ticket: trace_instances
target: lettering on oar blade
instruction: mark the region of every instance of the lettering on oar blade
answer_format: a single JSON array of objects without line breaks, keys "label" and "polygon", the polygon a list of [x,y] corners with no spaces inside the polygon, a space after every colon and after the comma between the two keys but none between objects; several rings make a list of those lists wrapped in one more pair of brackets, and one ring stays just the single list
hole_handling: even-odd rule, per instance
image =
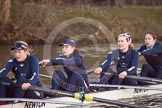
[{"label": "lettering on oar blade", "polygon": [[25,106],[24,108],[40,108],[45,107],[45,104],[47,103],[43,102],[27,102],[26,101]]},{"label": "lettering on oar blade", "polygon": [[134,93],[139,93],[148,91],[149,90],[141,89],[134,89]]}]

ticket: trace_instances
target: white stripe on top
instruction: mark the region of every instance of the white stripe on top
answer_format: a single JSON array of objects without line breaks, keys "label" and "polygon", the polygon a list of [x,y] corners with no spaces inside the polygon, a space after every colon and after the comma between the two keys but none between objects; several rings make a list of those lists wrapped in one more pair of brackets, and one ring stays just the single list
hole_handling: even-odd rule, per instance
[{"label": "white stripe on top", "polygon": [[107,61],[106,59],[101,65],[104,65]]},{"label": "white stripe on top", "polygon": [[34,72],[32,78],[31,76],[30,80],[33,80],[36,74],[36,72]]},{"label": "white stripe on top", "polygon": [[135,67],[136,66],[132,66],[132,67],[128,69],[128,71],[132,71]]},{"label": "white stripe on top", "polygon": [[64,60],[66,59],[64,58],[54,58],[57,60],[61,59]]},{"label": "white stripe on top", "polygon": [[5,70],[6,70],[6,68],[2,68],[4,69],[0,70],[0,73]]}]

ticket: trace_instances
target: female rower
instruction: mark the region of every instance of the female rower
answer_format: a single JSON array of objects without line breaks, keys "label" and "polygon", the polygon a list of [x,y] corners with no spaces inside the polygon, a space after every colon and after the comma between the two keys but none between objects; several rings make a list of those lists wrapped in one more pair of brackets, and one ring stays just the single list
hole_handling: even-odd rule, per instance
[{"label": "female rower", "polygon": [[[11,53],[13,56],[13,58],[9,60],[4,68],[0,70],[0,90],[1,90],[0,94],[0,98],[10,97],[19,98],[43,98],[43,93],[41,92],[37,92],[27,89],[31,86],[37,86],[41,87],[41,84],[39,80],[39,63],[38,59],[34,56],[30,54],[29,47],[27,43],[23,41],[16,41],[14,45],[11,49]],[[14,73],[16,80],[16,85],[9,77],[5,76],[11,71]],[[5,84],[9,84],[8,86]]]},{"label": "female rower", "polygon": [[151,32],[146,32],[145,34],[145,38],[144,40],[145,44],[139,47],[141,48],[138,49],[139,55],[143,56],[141,55],[143,55],[148,64],[143,64],[142,67],[141,74],[139,75],[143,76],[155,78],[157,78],[161,79],[162,77],[162,46],[158,41],[157,43],[157,38],[155,33]]},{"label": "female rower", "polygon": [[[101,74],[100,79],[100,83],[105,84],[109,83],[119,85],[119,84],[128,85],[137,85],[137,81],[133,79],[127,78],[125,77],[128,75],[137,75],[137,71],[138,59],[138,53],[134,50],[133,49],[132,40],[129,34],[127,33],[123,33],[118,36],[118,49],[116,49],[108,53],[106,60],[96,69],[95,68],[95,73],[97,74]],[[108,81],[110,81],[108,77],[103,73],[106,72],[110,71],[110,64],[111,62],[115,62],[116,66],[116,68],[118,76],[114,76],[111,78],[111,82]]]},{"label": "female rower", "polygon": [[55,65],[62,65],[66,74],[66,77],[61,70],[55,70],[53,74],[52,83],[52,89],[59,90],[63,90],[71,92],[84,91],[88,91],[88,86],[89,86],[87,74],[85,65],[82,58],[79,53],[78,49],[76,48],[76,44],[74,40],[68,39],[67,39],[61,43],[60,43],[59,47],[60,46],[62,50],[62,54],[61,56],[57,58],[45,59],[41,61],[40,60],[40,65],[44,66]]}]

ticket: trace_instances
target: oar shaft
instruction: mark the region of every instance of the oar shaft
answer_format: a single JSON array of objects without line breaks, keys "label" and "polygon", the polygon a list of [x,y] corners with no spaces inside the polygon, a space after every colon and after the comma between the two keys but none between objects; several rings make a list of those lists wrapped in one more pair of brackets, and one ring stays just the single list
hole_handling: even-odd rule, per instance
[{"label": "oar shaft", "polygon": [[158,79],[145,77],[139,76],[128,75],[127,79],[128,78],[132,78],[135,79],[148,81],[155,82],[162,83],[162,80]]},{"label": "oar shaft", "polygon": [[[158,79],[145,77],[141,76],[129,75],[127,75],[126,78],[130,78],[138,80],[146,81],[155,82],[162,83],[162,80]],[[103,72],[103,74],[108,75],[112,75],[112,73]],[[120,74],[113,74],[114,76],[118,76]]]},{"label": "oar shaft", "polygon": [[75,94],[73,93],[65,92],[57,90],[50,89],[48,88],[34,87],[32,87],[32,86],[27,89],[32,90],[43,92],[46,93],[53,95],[56,94],[70,97],[74,97]]},{"label": "oar shaft", "polygon": [[136,105],[123,102],[111,100],[105,99],[94,97],[93,100],[94,101],[105,103],[112,104],[125,107],[136,108],[147,108],[149,107],[141,106]]},{"label": "oar shaft", "polygon": [[149,87],[137,86],[133,86],[119,85],[113,85],[99,84],[90,84],[89,86],[93,87],[97,87],[110,88],[110,87],[115,88],[117,87],[120,88],[118,87],[123,88],[135,89],[139,89],[150,90],[162,91],[162,88],[153,87]]},{"label": "oar shaft", "polygon": [[[93,69],[89,71],[86,73],[89,75],[93,73],[94,73],[95,69]],[[115,62],[111,62],[110,65],[111,66],[115,65]]]},{"label": "oar shaft", "polygon": [[42,74],[38,74],[42,77],[48,78],[52,79],[52,76]]},{"label": "oar shaft", "polygon": [[123,102],[112,100],[106,99],[95,97],[92,96],[88,94],[85,94],[84,97],[85,100],[88,101],[94,101],[104,103],[116,105],[121,106],[133,108],[149,108],[147,107],[138,105],[126,103],[127,102]]},{"label": "oar shaft", "polygon": [[[29,90],[38,91],[42,92],[53,95],[56,94],[62,95],[64,96],[75,97],[73,96],[76,94],[67,92],[56,90],[51,89],[47,88],[37,87],[33,86],[35,87],[31,86],[27,89]],[[10,83],[2,82],[0,82],[0,83],[4,85],[9,86],[11,85]],[[14,85],[11,86],[13,86],[21,88],[21,86],[19,85],[14,84]]]}]

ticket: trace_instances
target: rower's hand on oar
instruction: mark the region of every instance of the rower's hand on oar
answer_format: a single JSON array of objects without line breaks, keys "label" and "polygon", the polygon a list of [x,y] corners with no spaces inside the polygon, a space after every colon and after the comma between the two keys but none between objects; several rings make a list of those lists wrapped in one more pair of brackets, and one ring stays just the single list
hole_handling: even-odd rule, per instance
[{"label": "rower's hand on oar", "polygon": [[41,67],[45,67],[50,61],[50,59],[43,59],[45,60],[41,60],[39,63],[39,64]]},{"label": "rower's hand on oar", "polygon": [[30,83],[23,83],[21,87],[23,90],[27,90],[31,85]]},{"label": "rower's hand on oar", "polygon": [[127,73],[128,72],[124,71],[120,73],[119,76],[120,79],[124,79],[127,75]]},{"label": "rower's hand on oar", "polygon": [[99,67],[97,68],[96,68],[94,72],[96,72],[94,73],[98,75],[102,72],[102,68],[100,67]]}]

